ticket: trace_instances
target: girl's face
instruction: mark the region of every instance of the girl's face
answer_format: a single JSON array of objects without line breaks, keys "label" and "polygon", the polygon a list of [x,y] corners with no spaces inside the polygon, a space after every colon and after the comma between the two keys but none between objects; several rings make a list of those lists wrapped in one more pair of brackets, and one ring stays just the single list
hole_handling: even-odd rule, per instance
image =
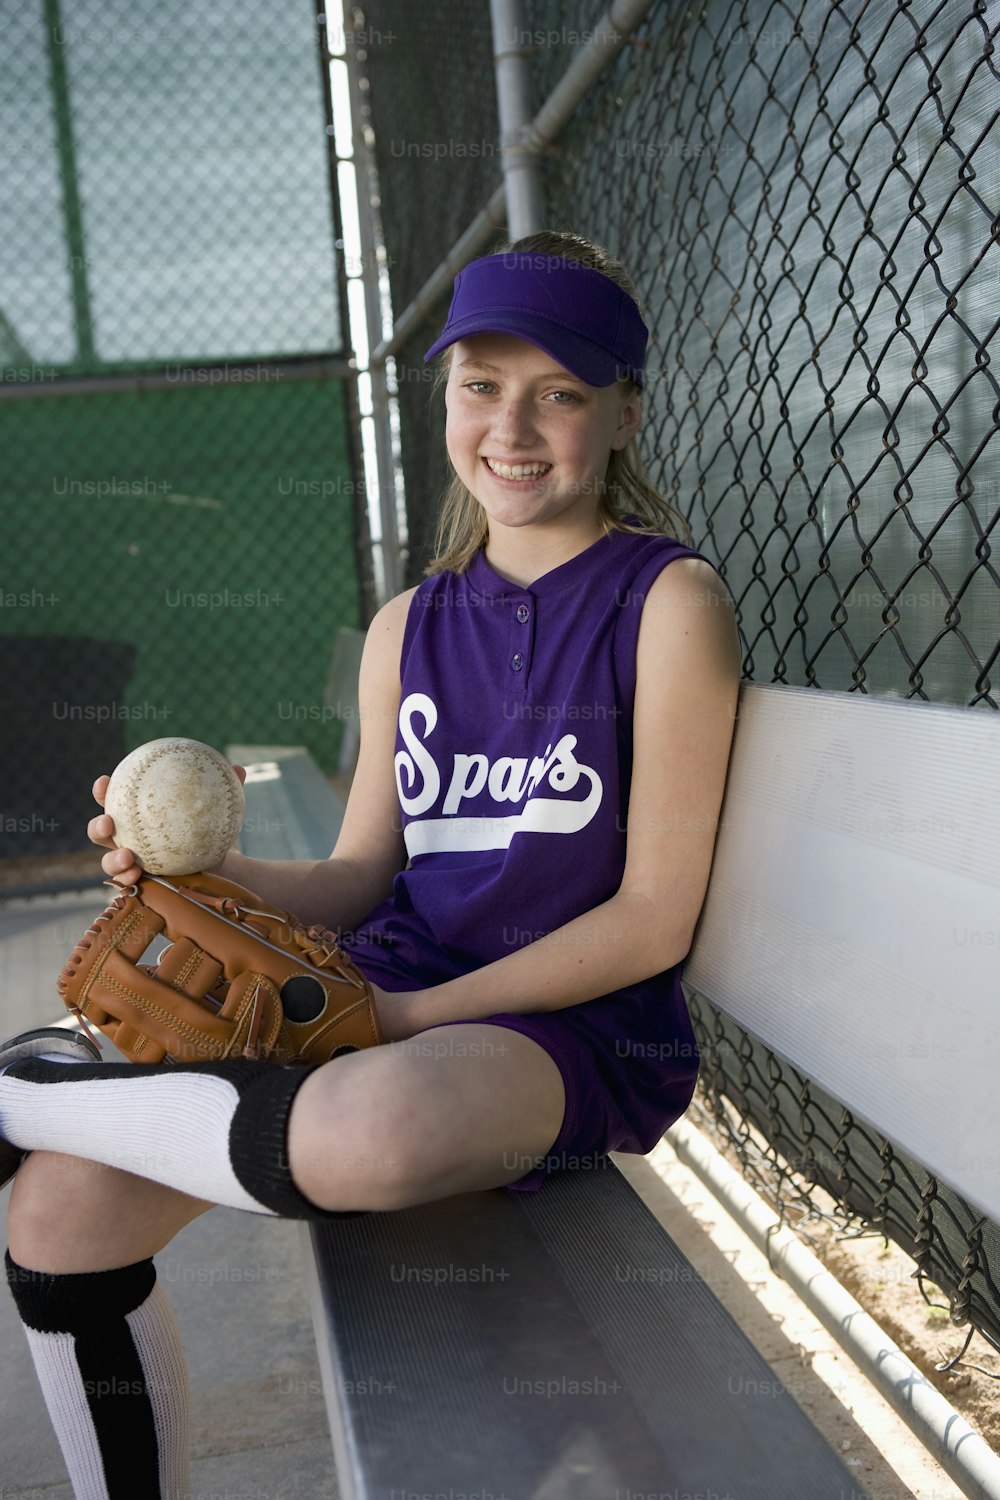
[{"label": "girl's face", "polygon": [[487,512],[492,535],[496,526],[519,528],[562,521],[596,525],[596,513],[611,452],[623,448],[640,425],[641,409],[637,396],[620,383],[605,387],[587,385],[530,342],[506,334],[480,333],[453,344],[445,395],[447,412],[446,435],[448,454],[458,475]]}]

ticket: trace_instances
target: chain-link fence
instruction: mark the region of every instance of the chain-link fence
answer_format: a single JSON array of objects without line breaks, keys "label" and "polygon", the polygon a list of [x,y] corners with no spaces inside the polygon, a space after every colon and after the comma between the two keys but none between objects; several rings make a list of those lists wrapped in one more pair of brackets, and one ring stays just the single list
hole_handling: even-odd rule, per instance
[{"label": "chain-link fence", "polygon": [[[996,708],[1000,701],[989,674],[997,658],[1000,579],[987,536],[1000,507],[996,449],[998,386],[988,352],[997,324],[1000,123],[997,116],[996,4],[886,2],[881,4],[657,5],[545,163],[550,217],[557,225],[586,219],[586,232],[618,246],[651,312],[651,396],[645,442],[665,489],[719,565],[738,604],[747,646],[745,675],[769,681]],[[531,4],[539,35],[585,29],[578,4]],[[543,74],[561,61],[542,46]]]},{"label": "chain-link fence", "polygon": [[[619,253],[636,282],[652,327],[644,447],[650,469],[725,579],[738,605],[746,679],[997,709],[1000,583],[989,540],[1000,510],[997,470],[1000,389],[989,362],[996,347],[1000,133],[995,45],[1000,5],[969,0],[864,0],[676,5],[660,0],[544,158],[548,227],[581,232]],[[766,1196],[792,1218],[821,1212],[808,1187],[820,1182],[851,1215],[894,1237],[951,1296],[954,1317],[1000,1342],[1000,1231],[688,990],[703,1057],[701,1101]],[[370,0],[363,15],[382,36],[367,51],[393,301],[397,314],[501,181],[499,158],[471,147],[495,137],[487,3],[408,8],[394,0]],[[415,579],[427,557],[428,518],[444,484],[441,402],[429,409],[421,357],[430,327],[399,352],[400,416]],[[600,0],[527,0],[527,36],[539,107],[606,9]]]},{"label": "chain-link fence", "polygon": [[364,492],[354,458],[329,123],[316,8],[302,1],[166,6],[144,0],[0,0],[0,216],[0,439],[4,536],[0,630],[4,637],[1,854],[22,860],[85,847],[91,780],[136,743],[162,735],[190,735],[224,748],[227,742],[304,743],[332,772],[341,728],[323,699],[337,628],[359,625],[359,551],[365,544]]},{"label": "chain-link fence", "polygon": [[[405,308],[502,179],[488,0],[441,0],[433,6],[415,6],[407,0],[370,0],[359,23],[367,39],[365,69],[370,82],[369,103],[379,184],[380,210],[396,317]],[[443,401],[427,399],[434,370],[421,359],[445,319],[451,290],[436,312],[394,357],[410,547],[406,584],[418,583],[430,555],[438,501],[447,481]]]}]

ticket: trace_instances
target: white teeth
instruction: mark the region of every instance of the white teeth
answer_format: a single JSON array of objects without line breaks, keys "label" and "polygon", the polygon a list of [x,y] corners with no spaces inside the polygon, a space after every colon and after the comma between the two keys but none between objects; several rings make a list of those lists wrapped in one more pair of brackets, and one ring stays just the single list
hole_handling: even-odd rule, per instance
[{"label": "white teeth", "polygon": [[515,480],[520,480],[543,475],[551,468],[551,464],[537,463],[510,465],[487,458],[486,462],[489,468],[500,477]]}]

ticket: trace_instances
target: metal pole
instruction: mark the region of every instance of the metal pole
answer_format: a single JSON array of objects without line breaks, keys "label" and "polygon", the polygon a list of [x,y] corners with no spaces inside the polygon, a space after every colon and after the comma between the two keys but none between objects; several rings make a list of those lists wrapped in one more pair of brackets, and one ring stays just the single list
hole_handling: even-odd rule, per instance
[{"label": "metal pole", "polygon": [[386,357],[405,345],[440,299],[451,292],[454,277],[479,251],[496,229],[506,224],[506,188],[502,184],[494,192],[488,202],[451,248],[416,296],[396,320],[391,336],[383,341],[372,351],[371,360],[373,368],[383,364]]},{"label": "metal pole", "polygon": [[[319,14],[317,27],[318,57],[327,136],[327,165],[335,249],[335,276],[342,351],[350,351],[350,317],[345,260],[343,218],[341,207],[336,143],[334,135],[334,111],[330,69],[331,58],[325,15]],[[358,580],[358,624],[363,627],[371,617],[377,605],[372,563],[372,545],[366,493],[362,492],[354,497],[352,518],[354,530]],[[347,373],[348,379],[344,393],[347,416],[347,442],[352,475],[364,473],[363,445],[356,362],[352,357]]]},{"label": "metal pole", "polygon": [[530,150],[540,152],[553,140],[567,122],[578,104],[624,47],[633,31],[658,0],[616,0],[598,21],[588,41],[577,53],[572,64],[537,114],[525,135],[525,146]]},{"label": "metal pole", "polygon": [[[571,117],[577,105],[628,42],[630,35],[658,0],[615,0],[596,24],[587,42],[578,50],[570,67],[530,124],[523,127],[522,142],[525,153],[539,154],[551,143]],[[506,187],[501,186],[448,252],[414,298],[397,319],[392,334],[372,349],[371,362],[373,369],[405,343],[450,288],[454,275],[478,252],[498,225],[506,222]]]},{"label": "metal pole", "polygon": [[63,32],[59,0],[44,0],[44,11],[62,194],[66,244],[73,299],[78,363],[90,369],[96,364],[81,204],[79,194],[72,115],[62,39]]},{"label": "metal pole", "polygon": [[533,120],[533,81],[526,42],[529,34],[523,0],[490,0],[502,163],[506,193],[508,231],[512,241],[544,229],[545,207],[541,165],[538,155],[524,146],[524,132]]},{"label": "metal pole", "polygon": [[362,257],[362,272],[369,351],[368,371],[371,382],[381,540],[378,544],[382,562],[383,602],[402,591],[403,573],[397,513],[395,468],[390,421],[389,395],[384,359],[376,361],[373,351],[384,343],[379,261],[376,253],[380,242],[372,199],[377,183],[371,151],[365,136],[364,123],[367,106],[354,45],[349,42],[344,53],[349,85]]}]

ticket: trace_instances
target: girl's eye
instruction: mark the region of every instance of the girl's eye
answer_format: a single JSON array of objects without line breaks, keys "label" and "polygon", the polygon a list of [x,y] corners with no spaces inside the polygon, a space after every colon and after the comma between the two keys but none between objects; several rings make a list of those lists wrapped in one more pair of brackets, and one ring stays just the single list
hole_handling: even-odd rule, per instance
[{"label": "girl's eye", "polygon": [[[569,404],[578,403],[583,399],[577,392],[566,390],[557,390],[549,393],[545,400],[551,397],[564,398],[555,400],[552,404]],[[496,389],[493,382],[481,380],[468,382],[465,385],[465,389],[477,394],[484,390],[492,392]]]}]

